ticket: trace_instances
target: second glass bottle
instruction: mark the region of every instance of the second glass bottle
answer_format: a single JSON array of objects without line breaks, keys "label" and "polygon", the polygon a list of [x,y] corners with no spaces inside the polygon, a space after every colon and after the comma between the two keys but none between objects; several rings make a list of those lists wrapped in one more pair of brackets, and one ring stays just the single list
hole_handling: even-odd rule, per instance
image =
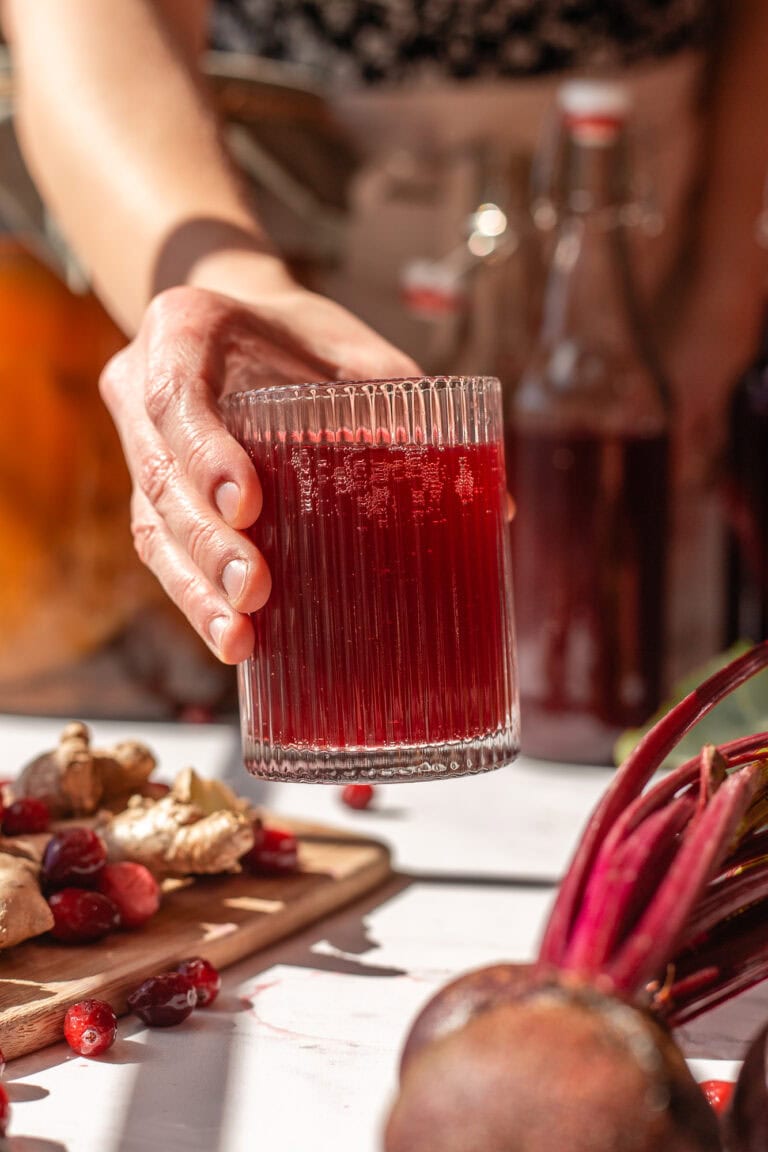
[{"label": "second glass bottle", "polygon": [[668,391],[644,332],[629,260],[626,223],[633,214],[628,148],[626,92],[616,85],[574,82],[560,90],[560,157],[554,175],[557,224],[538,340],[509,403],[507,441],[508,481],[517,509],[512,531],[524,753],[568,762],[609,763],[620,731],[644,722],[658,705],[662,688],[669,453]]}]

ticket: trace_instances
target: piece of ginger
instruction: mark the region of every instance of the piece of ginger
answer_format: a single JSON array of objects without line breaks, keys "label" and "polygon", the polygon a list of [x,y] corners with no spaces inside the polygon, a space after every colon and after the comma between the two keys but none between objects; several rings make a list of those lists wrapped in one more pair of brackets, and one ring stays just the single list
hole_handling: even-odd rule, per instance
[{"label": "piece of ginger", "polygon": [[179,772],[173,782],[171,792],[180,802],[194,805],[206,815],[223,809],[247,815],[252,814],[252,806],[247,799],[240,797],[219,779],[201,777],[193,768],[189,767]]},{"label": "piece of ginger", "polygon": [[41,891],[39,878],[40,868],[35,852],[21,842],[3,840],[0,844],[0,949],[6,948],[48,931],[53,926],[54,918],[47,901]]},{"label": "piece of ginger", "polygon": [[121,794],[139,790],[147,781],[156,764],[156,759],[148,747],[136,741],[124,741],[107,750],[92,749],[90,730],[82,722],[71,722],[64,728],[57,747],[37,757],[25,766],[10,788],[11,799],[32,796],[45,800],[54,818],[93,814],[101,804]]},{"label": "piece of ginger", "polygon": [[158,800],[134,795],[124,810],[111,818],[106,816],[97,829],[105,842],[110,861],[129,860],[140,862],[158,875],[181,876],[240,871],[239,859],[254,845],[253,822],[245,813],[221,809],[206,814],[196,805],[182,802],[172,792]]}]

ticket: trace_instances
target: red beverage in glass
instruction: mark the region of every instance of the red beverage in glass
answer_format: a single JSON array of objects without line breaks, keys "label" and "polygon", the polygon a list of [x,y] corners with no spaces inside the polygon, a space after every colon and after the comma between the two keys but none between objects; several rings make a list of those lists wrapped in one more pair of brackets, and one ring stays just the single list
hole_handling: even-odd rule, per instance
[{"label": "red beverage in glass", "polygon": [[251,532],[272,573],[272,593],[265,607],[253,616],[256,638],[253,658],[240,670],[247,765],[258,774],[306,779],[407,778],[484,770],[515,757],[517,726],[508,526],[505,521],[505,471],[499,414],[496,436],[483,442],[444,443],[394,427],[303,430],[249,435],[242,427],[238,433],[262,480],[263,509]]},{"label": "red beverage in glass", "polygon": [[524,752],[558,759],[609,763],[617,737],[624,729],[643,723],[659,704],[662,673],[665,521],[667,508],[667,437],[661,436],[513,433],[507,439],[508,478],[517,510],[512,532],[515,597],[520,609],[517,626]]},{"label": "red beverage in glass", "polygon": [[[457,446],[387,446],[353,443],[298,445],[281,443],[252,446],[251,454],[262,481],[265,505],[252,533],[272,572],[273,590],[265,610],[254,615],[256,649],[265,693],[287,665],[286,690],[272,711],[273,736],[282,744],[334,747],[453,741],[495,732],[504,718],[504,653],[509,622],[504,595],[503,537],[499,531],[499,494],[504,468],[501,444]],[[284,515],[292,505],[297,515]]]}]

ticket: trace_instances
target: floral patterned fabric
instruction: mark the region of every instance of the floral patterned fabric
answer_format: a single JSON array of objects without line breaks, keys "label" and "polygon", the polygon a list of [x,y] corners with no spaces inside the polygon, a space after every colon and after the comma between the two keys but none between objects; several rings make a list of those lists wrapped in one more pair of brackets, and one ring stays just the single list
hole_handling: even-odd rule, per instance
[{"label": "floral patterned fabric", "polygon": [[326,81],[357,84],[416,81],[422,78],[522,77],[574,68],[605,69],[650,58],[670,55],[684,48],[703,44],[711,32],[717,0],[454,0],[216,0],[213,17],[212,46],[219,49],[245,52],[311,67]]}]

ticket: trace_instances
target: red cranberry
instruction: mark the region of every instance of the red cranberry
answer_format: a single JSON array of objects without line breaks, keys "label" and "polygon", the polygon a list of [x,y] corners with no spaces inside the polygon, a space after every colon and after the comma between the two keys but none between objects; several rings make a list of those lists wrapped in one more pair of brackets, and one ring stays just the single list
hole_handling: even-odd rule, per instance
[{"label": "red cranberry", "polygon": [[119,913],[112,901],[100,893],[85,889],[70,887],[51,894],[48,901],[54,917],[54,925],[50,931],[51,936],[58,941],[66,943],[83,943],[92,942],[102,938],[119,925]]},{"label": "red cranberry", "polygon": [[117,1032],[117,1017],[111,1006],[106,1002],[96,999],[86,999],[75,1004],[67,1010],[64,1022],[64,1036],[70,1047],[77,1053],[84,1056],[96,1056],[107,1050],[114,1042]]},{"label": "red cranberry", "polygon": [[181,962],[177,967],[177,971],[189,978],[196,992],[198,1007],[205,1007],[211,1004],[216,999],[221,987],[221,977],[218,971],[210,962],[203,958],[195,957]]},{"label": "red cranberry", "polygon": [[213,709],[209,706],[204,704],[191,704],[182,705],[179,711],[178,718],[182,722],[190,724],[210,724],[214,722],[215,716]]},{"label": "red cranberry", "polygon": [[7,1090],[3,1084],[0,1084],[0,1137],[5,1137],[11,1114],[11,1106]]},{"label": "red cranberry", "polygon": [[146,979],[127,999],[128,1008],[149,1026],[162,1027],[172,1026],[180,1023],[190,1015],[197,1003],[197,995],[192,982],[189,977],[179,972],[168,972]]},{"label": "red cranberry", "polygon": [[14,801],[4,809],[2,816],[2,833],[7,836],[13,836],[46,832],[50,824],[50,812],[48,806],[43,800],[33,797],[24,797]]},{"label": "red cranberry", "polygon": [[160,888],[158,882],[146,866],[134,861],[123,861],[115,863],[106,864],[99,877],[98,888],[100,892],[108,897],[118,909],[121,926],[125,928],[137,928],[154,915],[160,904]]},{"label": "red cranberry", "polygon": [[353,809],[361,810],[367,808],[373,799],[374,793],[374,788],[372,785],[363,783],[353,783],[344,787],[341,794],[341,799],[344,804]]},{"label": "red cranberry", "polygon": [[241,863],[251,871],[257,874],[285,874],[295,872],[298,867],[298,844],[296,836],[291,832],[272,827],[263,827],[258,820],[254,825],[254,845],[242,858]]},{"label": "red cranberry", "polygon": [[100,874],[106,862],[106,849],[104,843],[95,831],[86,827],[71,827],[55,833],[47,844],[42,863],[42,882],[46,889],[53,890],[69,887],[89,888],[97,886]]},{"label": "red cranberry", "polygon": [[734,1085],[732,1082],[716,1080],[711,1080],[700,1083],[700,1086],[707,1100],[716,1113],[720,1114],[725,1111],[734,1090]]}]

